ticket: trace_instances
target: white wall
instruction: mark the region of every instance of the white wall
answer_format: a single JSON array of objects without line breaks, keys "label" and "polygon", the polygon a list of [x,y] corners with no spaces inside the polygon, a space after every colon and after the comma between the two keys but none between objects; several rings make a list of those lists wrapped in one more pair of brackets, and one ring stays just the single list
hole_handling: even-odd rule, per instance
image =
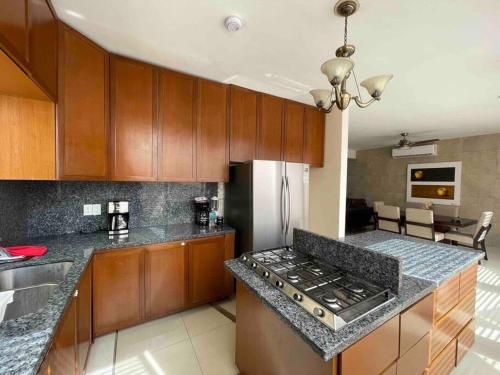
[{"label": "white wall", "polygon": [[325,143],[324,168],[311,168],[310,177],[310,230],[316,233],[333,238],[339,238],[345,236],[345,215],[347,180],[348,138],[348,129],[349,115],[348,110],[342,112],[335,108],[332,112],[326,115],[325,128]]}]

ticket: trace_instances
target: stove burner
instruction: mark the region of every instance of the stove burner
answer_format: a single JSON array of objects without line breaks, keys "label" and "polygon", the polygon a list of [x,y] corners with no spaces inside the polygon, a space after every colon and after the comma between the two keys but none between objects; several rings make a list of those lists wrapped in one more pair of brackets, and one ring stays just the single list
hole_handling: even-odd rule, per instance
[{"label": "stove burner", "polygon": [[329,294],[325,294],[322,298],[325,302],[330,304],[338,302],[337,301],[337,297],[336,299],[335,295],[328,293]]},{"label": "stove burner", "polygon": [[293,254],[286,254],[282,255],[282,258],[287,260],[294,259],[295,257],[295,255]]},{"label": "stove burner", "polygon": [[310,269],[311,271],[316,272],[317,272],[317,273],[322,271],[322,269],[316,266],[311,266]]},{"label": "stove burner", "polygon": [[346,288],[351,291],[355,293],[362,293],[364,290],[363,286],[358,284],[352,284],[347,287]]},{"label": "stove burner", "polygon": [[288,272],[287,274],[287,278],[291,280],[298,280],[300,276],[296,273],[292,272]]}]

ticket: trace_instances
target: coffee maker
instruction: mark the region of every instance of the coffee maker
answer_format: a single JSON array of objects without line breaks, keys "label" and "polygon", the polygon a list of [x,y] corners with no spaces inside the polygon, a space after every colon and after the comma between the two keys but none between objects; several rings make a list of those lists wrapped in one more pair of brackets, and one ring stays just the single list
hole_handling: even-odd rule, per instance
[{"label": "coffee maker", "polygon": [[124,236],[128,235],[129,229],[128,230],[129,222],[129,201],[113,201],[108,203],[108,234],[114,236]]},{"label": "coffee maker", "polygon": [[201,226],[208,226],[209,224],[209,215],[210,211],[209,202],[208,198],[204,197],[198,197],[194,199],[195,201],[195,214],[196,224],[200,225]]}]

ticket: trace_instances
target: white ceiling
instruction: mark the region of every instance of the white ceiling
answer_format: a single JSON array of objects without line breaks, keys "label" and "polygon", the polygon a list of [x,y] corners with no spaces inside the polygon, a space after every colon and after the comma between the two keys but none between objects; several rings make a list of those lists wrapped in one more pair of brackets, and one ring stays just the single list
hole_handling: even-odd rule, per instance
[{"label": "white ceiling", "polygon": [[[343,20],[333,15],[334,0],[113,0],[52,0],[59,17],[110,51],[214,80],[232,83],[311,104],[308,90],[312,88],[328,88],[329,84],[319,70],[322,63],[332,57],[343,39]],[[351,106],[349,147],[359,149],[393,144],[398,138],[398,133],[405,130],[413,134],[412,141],[433,137],[447,138],[500,132],[500,0],[360,0],[362,9],[350,19],[349,41],[358,48],[353,58],[357,64],[355,70],[359,80],[382,73],[393,73],[395,77],[388,85],[382,101],[364,109]],[[233,14],[243,17],[243,28],[235,33],[229,33],[223,26],[224,17]]]}]

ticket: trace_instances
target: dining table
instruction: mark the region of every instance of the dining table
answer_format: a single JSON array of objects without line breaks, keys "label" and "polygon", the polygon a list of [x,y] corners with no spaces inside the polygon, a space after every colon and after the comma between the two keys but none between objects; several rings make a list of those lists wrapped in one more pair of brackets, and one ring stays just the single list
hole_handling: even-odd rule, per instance
[{"label": "dining table", "polygon": [[[468,227],[477,224],[479,220],[473,219],[460,217],[456,217],[440,215],[434,215],[434,226],[441,228],[439,229],[445,228],[449,230],[455,230]],[[401,223],[404,225],[406,218],[405,211],[401,211]]]}]

